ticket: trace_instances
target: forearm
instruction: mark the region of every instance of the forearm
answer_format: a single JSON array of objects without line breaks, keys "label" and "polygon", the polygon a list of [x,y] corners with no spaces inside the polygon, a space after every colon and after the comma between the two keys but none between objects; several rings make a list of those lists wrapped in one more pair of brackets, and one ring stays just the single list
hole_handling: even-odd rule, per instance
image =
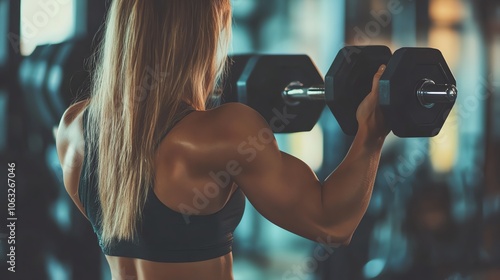
[{"label": "forearm", "polygon": [[370,201],[380,158],[382,146],[384,139],[382,138],[372,139],[365,136],[368,134],[361,131],[356,137],[352,145],[350,150],[343,161],[338,167],[324,182],[322,188],[322,205],[325,217],[326,228],[330,231],[339,232],[343,235],[351,235],[358,225],[365,213]]}]

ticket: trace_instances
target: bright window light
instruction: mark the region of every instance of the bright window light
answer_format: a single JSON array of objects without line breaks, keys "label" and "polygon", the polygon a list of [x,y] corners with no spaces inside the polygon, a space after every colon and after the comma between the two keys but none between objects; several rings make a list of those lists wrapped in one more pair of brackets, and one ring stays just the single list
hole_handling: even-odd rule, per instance
[{"label": "bright window light", "polygon": [[73,36],[75,31],[75,13],[74,0],[21,0],[21,29],[20,42],[21,53],[26,56],[31,54],[36,47],[38,45],[62,42]]},{"label": "bright window light", "polygon": [[277,134],[276,136],[279,146],[283,151],[292,155],[300,159],[310,166],[314,171],[318,171],[322,166],[323,162],[324,142],[323,130],[319,123],[309,132],[296,133],[283,135]]},{"label": "bright window light", "polygon": [[458,132],[458,115],[456,105],[449,115],[448,118],[440,132],[439,135],[431,139],[429,143],[430,158],[433,169],[438,173],[446,173],[451,171],[455,164],[458,154],[459,137]]}]

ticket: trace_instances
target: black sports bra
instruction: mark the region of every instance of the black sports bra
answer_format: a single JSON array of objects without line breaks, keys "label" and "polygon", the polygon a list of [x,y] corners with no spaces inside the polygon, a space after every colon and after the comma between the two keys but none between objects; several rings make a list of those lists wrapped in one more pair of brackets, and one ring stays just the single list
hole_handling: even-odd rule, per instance
[{"label": "black sports bra", "polygon": [[[100,205],[97,189],[95,170],[96,162],[88,162],[88,157],[84,156],[78,194],[86,213],[99,240],[99,244],[104,254],[111,256],[115,256],[141,259],[158,262],[191,262],[207,260],[222,256],[232,251],[233,232],[241,220],[245,205],[245,197],[239,188],[233,194],[224,207],[216,213],[208,215],[192,215],[188,218],[184,215],[169,208],[160,201],[154,192],[152,186],[149,190],[143,213],[142,223],[138,228],[138,233],[134,241],[118,241],[107,247],[103,246],[98,222]],[[83,128],[85,143],[85,148],[87,152],[87,109],[83,115]],[[177,120],[177,122],[194,110],[183,110],[185,111]]]}]

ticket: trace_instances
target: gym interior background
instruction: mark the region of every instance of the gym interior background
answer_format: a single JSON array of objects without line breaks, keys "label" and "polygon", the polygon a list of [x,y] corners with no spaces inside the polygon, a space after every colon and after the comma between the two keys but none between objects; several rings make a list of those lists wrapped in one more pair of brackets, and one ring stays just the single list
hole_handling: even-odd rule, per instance
[{"label": "gym interior background", "polygon": [[[430,139],[418,138],[403,139],[390,136],[385,144],[377,179],[369,209],[355,234],[350,246],[331,250],[282,230],[261,217],[248,202],[244,217],[235,234],[234,257],[234,274],[236,279],[500,279],[500,2],[493,0],[307,0],[233,0],[234,16],[233,53],[308,54],[324,75],[338,52],[344,45],[388,45],[393,51],[404,46],[434,47],[441,50],[455,76],[460,93],[456,104],[439,136]],[[88,84],[83,60],[91,54],[92,40],[101,26],[108,0],[0,0],[0,156],[2,162],[0,197],[1,214],[0,241],[1,275],[7,275],[6,259],[9,253],[7,219],[7,193],[8,163],[15,162],[16,188],[16,273],[17,279],[110,279],[109,269],[99,249],[91,228],[64,191],[52,131],[65,108]],[[306,161],[322,179],[340,162],[350,146],[352,138],[344,135],[329,110],[325,109],[319,122],[311,132],[277,136],[280,148]]]}]

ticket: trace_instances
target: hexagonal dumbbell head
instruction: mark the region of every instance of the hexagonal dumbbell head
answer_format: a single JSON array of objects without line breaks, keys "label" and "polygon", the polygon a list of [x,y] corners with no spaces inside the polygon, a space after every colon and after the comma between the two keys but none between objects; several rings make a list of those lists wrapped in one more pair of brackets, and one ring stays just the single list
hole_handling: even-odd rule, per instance
[{"label": "hexagonal dumbbell head", "polygon": [[238,96],[237,101],[248,105],[260,113],[267,121],[275,133],[290,133],[304,131],[310,131],[318,121],[324,107],[324,101],[312,100],[302,100],[299,102],[286,102],[282,95],[282,93],[286,87],[295,82],[299,83],[306,87],[318,85],[322,85],[324,81],[312,60],[306,55],[259,55],[249,59],[237,83],[237,90]]},{"label": "hexagonal dumbbell head", "polygon": [[358,125],[356,117],[356,112],[359,105],[366,96],[371,92],[373,77],[382,63],[386,65],[391,57],[391,50],[385,46],[348,46],[340,50],[326,76],[325,89],[325,95],[327,104],[334,115],[343,131],[349,135],[354,135],[357,133]]},{"label": "hexagonal dumbbell head", "polygon": [[[403,48],[396,51],[390,61],[379,83],[380,97],[379,99],[385,118],[394,134],[400,137],[432,137],[437,135],[441,129],[456,100],[452,99],[448,102],[436,103],[431,106],[425,106],[419,98],[417,92],[424,82],[431,80],[437,85],[449,85],[456,90],[455,86],[456,82],[443,56],[439,50],[427,48]],[[454,95],[455,99],[457,93],[455,90]]]}]

